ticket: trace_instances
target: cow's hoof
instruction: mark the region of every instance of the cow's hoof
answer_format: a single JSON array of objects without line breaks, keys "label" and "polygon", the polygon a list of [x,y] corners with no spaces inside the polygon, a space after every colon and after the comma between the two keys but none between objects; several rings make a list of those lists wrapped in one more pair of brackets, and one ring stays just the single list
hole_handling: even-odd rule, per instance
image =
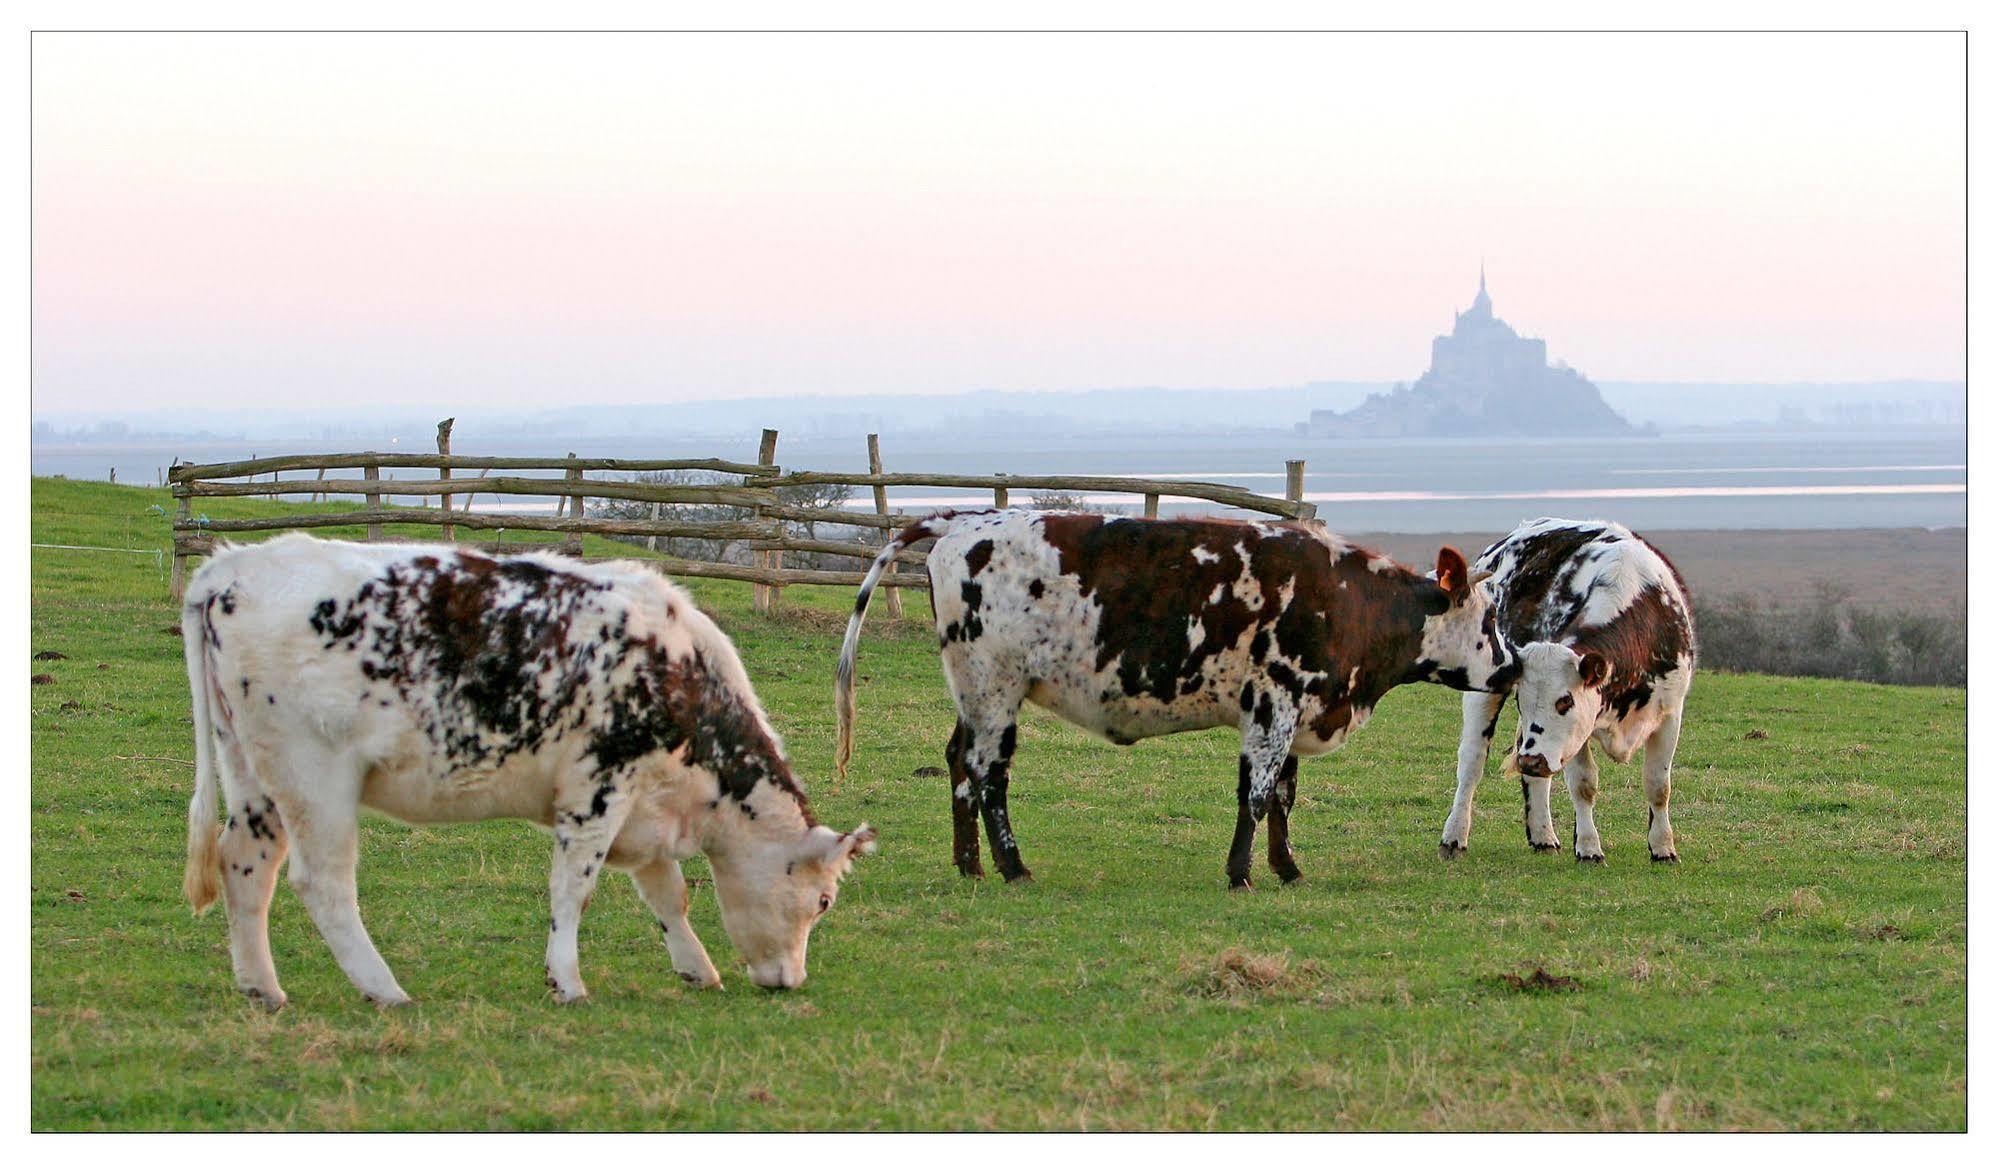
[{"label": "cow's hoof", "polygon": [[1452,842],[1442,842],[1439,847],[1439,857],[1446,861],[1453,861],[1469,848],[1465,844]]},{"label": "cow's hoof", "polygon": [[1287,873],[1280,872],[1279,875],[1281,884],[1287,886],[1295,885],[1303,880],[1303,873],[1295,869]]},{"label": "cow's hoof", "polygon": [[1594,854],[1586,854],[1578,853],[1575,860],[1580,864],[1602,865],[1606,859],[1604,855],[1600,853]]},{"label": "cow's hoof", "polygon": [[551,994],[555,1003],[563,1005],[580,1005],[587,1004],[590,998],[586,990],[573,993],[565,992],[559,989],[554,989]]},{"label": "cow's hoof", "polygon": [[1553,843],[1530,842],[1530,848],[1536,853],[1554,853],[1561,852],[1563,847],[1559,842]]},{"label": "cow's hoof", "polygon": [[1254,888],[1251,880],[1245,877],[1241,879],[1231,879],[1229,886],[1230,892],[1249,891]]},{"label": "cow's hoof", "polygon": [[1666,863],[1677,864],[1680,859],[1676,852],[1671,851],[1664,853],[1651,853],[1651,860],[1656,863]]},{"label": "cow's hoof", "polygon": [[284,1008],[289,1001],[282,989],[268,992],[256,987],[240,988],[246,998],[268,1012],[276,1012]]},{"label": "cow's hoof", "polygon": [[1009,884],[1032,884],[1034,880],[1031,872],[1024,868],[1016,872],[1005,875],[1005,882]]},{"label": "cow's hoof", "polygon": [[718,974],[701,975],[697,973],[682,971],[676,971],[676,975],[689,984],[700,989],[722,989],[723,985]]},{"label": "cow's hoof", "polygon": [[974,865],[969,867],[963,866],[958,867],[961,877],[976,879],[982,879],[984,876],[984,871],[982,867],[978,865]]},{"label": "cow's hoof", "polygon": [[379,1008],[385,1010],[413,1005],[413,999],[407,995],[385,996],[370,994],[365,997]]}]

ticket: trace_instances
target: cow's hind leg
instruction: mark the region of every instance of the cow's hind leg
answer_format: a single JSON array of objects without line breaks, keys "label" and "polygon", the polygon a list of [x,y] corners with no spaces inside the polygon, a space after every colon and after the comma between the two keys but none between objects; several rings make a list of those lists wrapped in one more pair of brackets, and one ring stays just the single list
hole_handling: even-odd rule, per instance
[{"label": "cow's hind leg", "polygon": [[1600,838],[1593,814],[1594,803],[1600,787],[1598,770],[1591,743],[1586,743],[1562,770],[1570,793],[1575,814],[1574,852],[1578,862],[1600,863],[1605,860]]},{"label": "cow's hind leg", "polygon": [[[358,810],[363,772],[357,760],[320,747],[293,746],[281,757],[258,757],[259,772],[270,774],[276,802],[293,840],[288,869],[289,881],[350,981],[369,999],[384,1006],[410,1003],[368,935],[358,910],[356,883],[359,826]],[[280,779],[272,765],[282,765],[286,776]]]},{"label": "cow's hind leg", "polygon": [[1274,788],[1269,811],[1267,838],[1267,861],[1272,870],[1285,885],[1297,882],[1302,876],[1288,838],[1288,818],[1295,801],[1298,765],[1298,758],[1294,755],[1286,758]]},{"label": "cow's hind leg", "polygon": [[1677,862],[1676,838],[1669,818],[1669,804],[1671,792],[1671,772],[1681,728],[1681,715],[1676,712],[1665,717],[1646,742],[1643,763],[1644,790],[1648,801],[1648,848],[1653,861]]},{"label": "cow's hind leg", "polygon": [[1243,744],[1239,760],[1238,799],[1238,819],[1227,864],[1230,889],[1251,889],[1250,868],[1255,831],[1270,807],[1275,788],[1284,769],[1296,729],[1296,712],[1275,692],[1246,689],[1243,698],[1245,709],[1242,727]]},{"label": "cow's hind leg", "polygon": [[1491,739],[1506,698],[1504,694],[1470,692],[1463,695],[1461,733],[1457,756],[1457,790],[1440,840],[1440,856],[1452,860],[1468,848],[1474,796],[1488,757]]},{"label": "cow's hind leg", "polygon": [[978,806],[975,793],[976,783],[966,760],[970,730],[961,718],[957,723],[947,749],[947,770],[949,778],[953,824],[953,860],[962,876],[983,877],[979,837]]},{"label": "cow's hind leg", "polygon": [[974,775],[973,786],[974,800],[983,818],[994,863],[1008,883],[1032,878],[1022,859],[1010,822],[1007,798],[1011,761],[1016,746],[1018,701],[1006,710],[1005,718],[992,717],[969,726],[965,756],[965,768]]},{"label": "cow's hind leg", "polygon": [[219,848],[231,957],[236,984],[247,996],[273,1011],[286,1005],[286,996],[280,986],[269,946],[268,915],[279,868],[289,851],[290,837],[277,806],[256,783],[234,741],[224,741],[217,750],[226,817]]},{"label": "cow's hind leg", "polygon": [[679,862],[662,857],[629,873],[640,896],[655,916],[664,934],[673,969],[684,979],[701,987],[721,987],[721,979],[687,917],[688,891]]},{"label": "cow's hind leg", "polygon": [[632,805],[624,779],[605,774],[580,785],[555,804],[553,830],[556,844],[550,882],[551,918],[546,957],[547,983],[559,1003],[582,1002],[588,995],[580,974],[578,939],[581,919],[612,845]]}]

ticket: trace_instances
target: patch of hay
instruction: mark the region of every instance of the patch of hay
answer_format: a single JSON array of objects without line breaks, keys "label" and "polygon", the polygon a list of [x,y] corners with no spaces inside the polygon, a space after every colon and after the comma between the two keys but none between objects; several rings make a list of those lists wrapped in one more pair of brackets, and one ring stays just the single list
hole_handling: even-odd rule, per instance
[{"label": "patch of hay", "polygon": [[1191,976],[1186,993],[1200,998],[1230,1000],[1273,994],[1294,994],[1308,990],[1323,978],[1323,972],[1316,962],[1307,960],[1294,964],[1288,951],[1275,954],[1259,954],[1232,945],[1218,953],[1205,963],[1183,960],[1183,970]]}]

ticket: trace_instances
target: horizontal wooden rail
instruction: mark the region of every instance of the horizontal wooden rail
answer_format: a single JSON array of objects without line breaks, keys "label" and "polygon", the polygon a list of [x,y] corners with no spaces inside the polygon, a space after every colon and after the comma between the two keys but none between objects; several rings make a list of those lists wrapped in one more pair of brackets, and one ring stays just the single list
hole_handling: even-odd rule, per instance
[{"label": "horizontal wooden rail", "polygon": [[482,530],[507,530],[576,531],[618,536],[649,536],[728,541],[780,537],[780,525],[774,521],[747,520],[726,522],[698,523],[645,519],[563,518],[499,513],[471,513],[386,507],[333,513],[306,514],[246,519],[176,520],[173,529],[214,533],[335,527],[374,524],[449,525]]},{"label": "horizontal wooden rail", "polygon": [[173,488],[176,496],[260,496],[321,493],[326,494],[418,496],[470,493],[624,499],[679,504],[728,505],[751,509],[769,502],[773,494],[767,488],[717,485],[668,485],[630,482],[496,477],[429,481],[400,481],[353,479],[229,482],[198,480],[177,482]]},{"label": "horizontal wooden rail", "polygon": [[[745,543],[751,549],[765,549],[827,554],[871,560],[878,556],[882,549],[881,545],[850,541],[836,541],[781,537],[772,538],[758,537]],[[904,550],[895,557],[896,562],[920,565],[927,560],[927,553],[913,550]]]},{"label": "horizontal wooden rail", "polygon": [[236,477],[295,470],[361,468],[533,469],[638,472],[690,470],[763,477],[774,476],[782,472],[780,467],[713,459],[654,459],[448,456],[433,454],[346,453],[342,454],[274,456],[234,462],[178,465],[169,472],[169,481]]},{"label": "horizontal wooden rail", "polygon": [[784,475],[778,485],[838,484],[859,486],[920,487],[985,490],[1077,490],[1195,498],[1288,517],[1309,516],[1310,505],[1258,494],[1241,487],[1191,481],[1164,481],[1141,478],[1087,476],[943,475],[908,473],[858,474],[799,472]]},{"label": "horizontal wooden rail", "polygon": [[[809,585],[857,586],[865,580],[865,572],[769,568],[749,565],[668,558],[638,560],[669,574],[737,580],[773,586]],[[928,589],[928,573],[883,575],[876,585],[884,587],[913,587]]]}]

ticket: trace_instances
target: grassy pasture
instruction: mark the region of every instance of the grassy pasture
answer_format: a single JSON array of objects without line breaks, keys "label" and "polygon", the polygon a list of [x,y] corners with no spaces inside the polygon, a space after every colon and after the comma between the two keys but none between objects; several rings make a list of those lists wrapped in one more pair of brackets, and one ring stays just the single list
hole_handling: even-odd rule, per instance
[{"label": "grassy pasture", "polygon": [[[1644,1128],[1964,1129],[1966,1121],[1965,692],[1707,673],[1696,680],[1674,796],[1682,865],[1647,862],[1637,766],[1607,766],[1599,816],[1610,861],[1594,869],[1526,849],[1513,787],[1488,779],[1466,858],[1441,863],[1435,841],[1451,798],[1457,695],[1428,685],[1398,690],[1346,750],[1303,766],[1293,834],[1307,880],[1229,895],[1221,871],[1233,817],[1234,733],[1208,732],[1113,748],[1035,711],[1024,722],[1012,805],[1035,884],[961,881],[950,866],[946,781],[912,771],[939,763],[952,718],[927,628],[875,613],[864,646],[856,771],[832,789],[830,681],[849,593],[791,590],[780,619],[752,619],[745,585],[697,581],[689,588],[731,633],[825,820],[843,829],[870,819],[884,838],[815,936],[806,988],[769,996],[735,970],[709,888],[697,890],[694,915],[727,989],[697,993],[671,975],[657,929],[622,876],[603,882],[583,929],[590,1006],[557,1008],[541,986],[548,842],[522,823],[416,828],[376,819],[363,828],[361,909],[415,1007],[380,1013],[352,991],[288,887],[273,905],[273,947],[292,1006],[269,1016],[233,994],[221,915],[191,918],[179,893],[192,748],[176,618],[153,560],[137,556],[34,550],[32,648],[68,658],[24,663],[52,680],[32,686],[32,1124],[39,1129],[138,1128],[1000,1128]],[[164,491],[45,480],[34,483],[34,542],[164,546]],[[212,499],[211,517],[269,511],[275,502]]]}]

